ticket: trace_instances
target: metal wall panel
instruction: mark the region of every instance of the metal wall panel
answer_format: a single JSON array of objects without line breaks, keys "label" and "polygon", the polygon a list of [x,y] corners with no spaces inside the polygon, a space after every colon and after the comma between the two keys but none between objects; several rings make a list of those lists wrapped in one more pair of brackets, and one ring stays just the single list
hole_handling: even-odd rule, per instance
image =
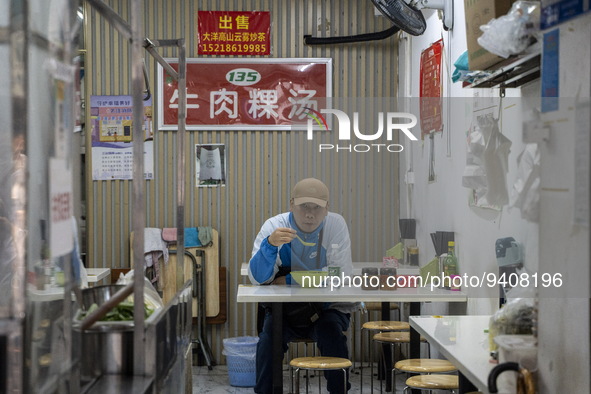
[{"label": "metal wall panel", "polygon": [[[290,188],[301,178],[313,176],[323,179],[331,186],[331,210],[340,213],[347,219],[353,243],[353,261],[380,261],[385,249],[398,241],[398,163],[396,154],[318,154],[305,139],[305,132],[201,131],[188,133],[186,147],[186,193],[185,222],[187,226],[211,226],[219,230],[221,241],[221,265],[228,268],[228,323],[208,327],[208,336],[216,359],[221,360],[222,337],[255,335],[255,305],[235,304],[237,284],[247,282],[240,275],[240,264],[249,259],[254,238],[265,219],[288,209]],[[271,11],[272,57],[331,57],[333,61],[333,97],[396,97],[396,37],[376,42],[310,47],[303,44],[304,33],[319,36],[345,35],[386,29],[390,25],[383,17],[375,17],[371,3],[354,0],[231,0],[183,1],[145,0],[146,37],[157,39],[186,38],[187,57],[195,57],[196,10],[248,10]],[[129,237],[131,211],[131,181],[92,181],[91,169],[87,167],[88,265],[94,267],[129,268]],[[107,22],[86,5],[87,69],[87,95],[130,95],[129,46]],[[175,132],[158,132],[155,139],[155,180],[146,181],[146,226],[151,227],[171,227],[175,225]],[[195,188],[194,144],[224,143],[227,151],[227,183],[225,187]],[[130,21],[126,1],[106,1],[125,19]],[[156,94],[154,61],[146,53],[146,62],[151,78],[152,93]],[[159,48],[159,53],[165,57],[176,57],[176,49]],[[91,152],[90,135],[87,131],[87,152]]]}]

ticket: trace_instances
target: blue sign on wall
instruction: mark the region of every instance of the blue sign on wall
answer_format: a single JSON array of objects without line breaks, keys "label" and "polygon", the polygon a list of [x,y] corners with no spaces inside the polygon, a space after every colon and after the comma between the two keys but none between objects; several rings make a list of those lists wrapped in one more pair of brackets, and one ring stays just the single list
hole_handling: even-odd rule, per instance
[{"label": "blue sign on wall", "polygon": [[542,30],[552,27],[576,16],[589,11],[589,2],[585,0],[542,0],[542,6],[540,22],[540,26]]},{"label": "blue sign on wall", "polygon": [[541,108],[542,112],[554,111],[558,109],[559,83],[559,29],[554,30],[544,34],[543,45],[541,88]]}]

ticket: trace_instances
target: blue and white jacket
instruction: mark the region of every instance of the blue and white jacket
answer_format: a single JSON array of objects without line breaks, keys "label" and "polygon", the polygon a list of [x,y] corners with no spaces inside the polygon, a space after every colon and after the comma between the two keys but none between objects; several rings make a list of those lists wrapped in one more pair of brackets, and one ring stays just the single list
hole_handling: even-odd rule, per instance
[{"label": "blue and white jacket", "polygon": [[[293,270],[322,270],[326,271],[328,266],[339,266],[342,274],[348,276],[352,275],[351,243],[346,222],[341,215],[329,212],[318,228],[313,233],[305,233],[297,227],[292,213],[287,212],[268,219],[263,225],[255,240],[249,266],[248,272],[251,283],[259,285],[272,283],[280,267],[289,267]],[[296,229],[298,235],[292,242],[276,247],[268,243],[268,238],[278,227],[286,227]],[[350,313],[358,308],[358,303],[332,303],[329,307],[345,313]],[[322,244],[319,249],[318,240],[322,230]],[[291,284],[291,275],[287,275],[286,282]],[[320,251],[320,260],[316,257]]]}]

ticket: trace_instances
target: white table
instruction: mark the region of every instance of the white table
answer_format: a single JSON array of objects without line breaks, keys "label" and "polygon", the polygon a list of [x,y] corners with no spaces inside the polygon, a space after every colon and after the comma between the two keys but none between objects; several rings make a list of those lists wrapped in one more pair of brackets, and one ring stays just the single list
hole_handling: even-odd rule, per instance
[{"label": "white table", "polygon": [[[29,301],[38,302],[46,302],[59,300],[63,300],[64,296],[64,287],[59,287],[57,286],[48,288],[43,290],[38,290],[34,285],[28,284],[26,292],[26,296]],[[72,300],[76,300],[73,292],[72,294]]]},{"label": "white table", "polygon": [[[64,298],[64,287],[56,286],[48,288],[44,290],[39,290],[31,284],[27,288],[27,296],[32,301],[41,301],[45,302],[50,301],[59,300]],[[86,268],[87,276],[89,284],[94,284],[106,278],[110,278],[110,268]],[[75,299],[73,293],[71,298]]]},{"label": "white table", "polygon": [[[383,262],[353,262],[353,275],[362,275],[362,268],[383,268]],[[405,265],[401,265],[398,269],[398,274],[411,275],[419,275],[419,267],[415,266]],[[248,262],[246,262],[241,264],[241,276],[248,276]]]},{"label": "white table", "polygon": [[[238,285],[237,302],[263,302],[272,304],[272,313],[276,316],[282,316],[282,302],[316,302],[320,300],[326,302],[409,302],[411,315],[420,315],[420,302],[432,301],[439,302],[467,302],[467,296],[464,292],[439,289],[430,290],[429,288],[406,288],[394,290],[365,290],[353,287],[345,287],[332,290],[328,287],[324,288],[302,288],[297,286],[271,285],[260,286],[252,285]],[[284,355],[280,352],[274,352],[273,357],[273,392],[282,393],[282,377],[281,364]],[[282,349],[281,339],[282,335],[282,319],[273,319],[273,349]],[[418,359],[420,351],[419,334],[411,328],[410,356]]]},{"label": "white table", "polygon": [[95,283],[100,281],[108,277],[110,277],[110,268],[86,268],[88,281],[90,283]]},{"label": "white table", "polygon": [[[487,380],[490,371],[496,365],[489,362],[489,347],[487,330],[489,325],[490,316],[446,316],[440,317],[428,316],[411,316],[409,320],[411,327],[420,333],[430,344],[436,348],[451,362],[457,367],[461,375],[468,379],[481,393],[488,393]],[[455,329],[455,341],[449,339],[454,336]],[[459,393],[463,392],[461,384]]]},{"label": "white table", "polygon": [[259,285],[238,285],[237,302],[304,302],[309,301],[316,302],[320,299],[324,302],[407,302],[413,303],[433,301],[440,302],[467,302],[467,296],[465,292],[440,289],[418,288],[399,288],[395,290],[365,290],[355,287],[343,287],[332,290],[328,287],[324,288],[303,288],[296,286],[270,285],[260,286]]}]

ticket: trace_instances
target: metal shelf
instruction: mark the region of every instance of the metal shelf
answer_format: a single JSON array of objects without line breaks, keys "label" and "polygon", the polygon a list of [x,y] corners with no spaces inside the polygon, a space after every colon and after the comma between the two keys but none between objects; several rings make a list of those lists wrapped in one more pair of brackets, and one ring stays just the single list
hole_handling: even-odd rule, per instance
[{"label": "metal shelf", "polygon": [[486,77],[480,78],[471,83],[463,86],[465,88],[490,88],[494,87],[505,88],[513,88],[521,86],[540,77],[540,61],[541,57],[540,53],[533,53],[531,54],[510,58],[501,63],[499,68],[490,75]]}]

